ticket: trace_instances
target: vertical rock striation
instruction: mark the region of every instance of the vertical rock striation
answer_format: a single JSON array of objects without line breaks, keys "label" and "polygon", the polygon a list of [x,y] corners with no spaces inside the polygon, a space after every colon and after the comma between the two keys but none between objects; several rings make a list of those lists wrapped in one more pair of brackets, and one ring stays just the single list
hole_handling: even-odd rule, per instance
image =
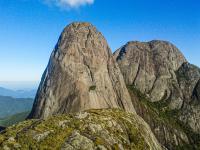
[{"label": "vertical rock striation", "polygon": [[132,113],[135,111],[131,101],[130,97],[119,68],[104,37],[95,27],[88,23],[72,23],[64,29],[51,55],[49,63],[43,75],[35,100],[33,108],[28,118],[44,118],[56,114],[73,112],[77,112],[89,109],[114,108],[120,108]]},{"label": "vertical rock striation", "polygon": [[[164,41],[151,41],[149,42],[129,42],[123,46],[114,53],[114,56],[117,61],[125,80],[126,84],[131,86],[138,90],[147,97],[151,104],[150,105],[157,107],[156,109],[160,110],[159,115],[163,114],[164,115],[170,117],[169,120],[173,119],[186,132],[189,137],[191,143],[194,144],[200,143],[200,111],[200,69],[193,65],[189,64],[183,55],[175,46],[168,42]],[[159,123],[152,123],[153,118],[149,118],[149,114],[144,113],[144,108],[142,108],[142,113],[140,113],[138,107],[135,111],[141,116],[149,123],[153,130],[155,130],[157,126],[163,128]],[[181,131],[176,135],[180,139],[184,139],[185,143],[188,143],[185,136],[180,136]],[[176,140],[172,138],[165,144],[170,144],[171,141],[172,147]],[[159,134],[162,134],[162,130],[157,133],[157,138],[160,138]],[[137,107],[136,99],[134,103],[134,106]],[[180,143],[175,145],[181,145]],[[172,131],[174,129],[169,129]],[[176,130],[176,127],[173,128]],[[164,128],[166,128],[165,124]]]},{"label": "vertical rock striation", "polygon": [[[125,45],[115,52],[114,56],[118,63],[127,85],[135,85],[141,92],[146,94],[150,96],[150,97],[153,102],[157,101],[177,98],[175,94],[173,88],[178,89],[178,87],[175,70],[176,72],[179,68],[186,60],[179,50],[173,45],[168,42],[162,41],[152,41],[150,42],[130,42]],[[181,91],[177,90],[178,94]]]}]

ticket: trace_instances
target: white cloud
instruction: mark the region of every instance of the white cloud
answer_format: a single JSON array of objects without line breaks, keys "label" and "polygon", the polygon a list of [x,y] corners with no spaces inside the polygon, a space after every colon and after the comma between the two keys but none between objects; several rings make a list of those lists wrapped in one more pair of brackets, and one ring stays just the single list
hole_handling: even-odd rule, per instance
[{"label": "white cloud", "polygon": [[77,8],[84,5],[90,5],[94,3],[94,0],[44,0],[45,2],[49,4],[53,4],[59,7],[66,8]]}]

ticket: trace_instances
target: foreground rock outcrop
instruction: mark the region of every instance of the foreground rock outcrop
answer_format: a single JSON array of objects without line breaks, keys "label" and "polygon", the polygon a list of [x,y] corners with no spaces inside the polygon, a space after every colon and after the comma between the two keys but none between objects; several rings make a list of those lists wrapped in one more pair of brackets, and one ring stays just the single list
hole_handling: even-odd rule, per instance
[{"label": "foreground rock outcrop", "polygon": [[[162,117],[162,115],[170,121],[159,122],[155,120],[156,114],[150,116],[145,107],[141,107],[141,102],[136,100],[139,97],[132,99],[137,113],[145,119],[151,127],[160,142],[171,149],[173,149],[174,145],[200,145],[200,99],[199,95],[200,91],[199,85],[200,77],[200,69],[193,65],[189,64],[182,54],[175,46],[168,42],[162,41],[151,41],[149,42],[129,42],[114,53],[114,56],[118,63],[127,85],[131,85],[134,89],[138,91],[146,97],[148,104],[146,107],[153,106],[154,108],[160,116],[158,118]],[[176,125],[173,127],[168,127],[173,121]]]},{"label": "foreground rock outcrop", "polygon": [[73,112],[78,112],[84,110],[90,109],[113,108],[121,108],[129,112],[133,112],[135,111],[131,101],[130,97],[119,68],[104,37],[95,27],[88,23],[72,23],[64,29],[54,50],[51,55],[49,63],[44,73],[37,93],[32,111],[28,118],[45,118],[52,115]]},{"label": "foreground rock outcrop", "polygon": [[129,150],[127,149],[136,150],[160,150],[162,149],[160,145],[154,136],[149,127],[140,117],[133,113],[127,113],[123,111],[116,109],[103,109],[101,110],[91,110],[77,113],[73,114],[64,115],[60,115],[48,118],[44,120],[30,120],[20,123],[17,125],[7,128],[3,134],[0,134],[0,147],[6,150],[13,149],[45,149],[54,150],[58,149],[65,150],[74,150],[78,149],[87,150],[110,150],[114,149]]}]

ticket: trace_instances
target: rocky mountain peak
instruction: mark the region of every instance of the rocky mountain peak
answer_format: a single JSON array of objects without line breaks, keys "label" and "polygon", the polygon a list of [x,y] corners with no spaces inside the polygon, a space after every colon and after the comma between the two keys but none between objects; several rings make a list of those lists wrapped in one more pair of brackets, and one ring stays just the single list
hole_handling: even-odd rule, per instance
[{"label": "rocky mountain peak", "polygon": [[183,63],[183,62],[187,62],[187,61],[184,56],[178,49],[178,48],[169,42],[167,41],[155,40],[153,40],[149,42],[145,42],[133,41],[129,42],[116,51],[114,55],[117,57],[117,61],[125,57],[122,56],[126,55],[126,57],[130,57],[134,55],[137,55],[134,57],[139,57],[137,56],[143,54],[143,57],[139,59],[142,61],[142,59],[148,59],[148,57],[151,57],[151,60],[157,62],[158,62],[159,65],[165,65],[166,62],[167,64],[169,65],[165,67],[172,67],[173,70],[177,70]]},{"label": "rocky mountain peak", "polygon": [[[180,51],[172,44],[165,41],[161,41],[156,40],[148,42],[129,42],[114,53],[114,56],[117,61],[124,76],[125,81],[128,86],[134,84],[141,92],[150,94],[153,101],[157,101],[167,98],[169,94],[169,90],[167,88],[167,83],[161,81],[167,81],[168,79],[175,78],[175,72],[186,60]],[[164,84],[163,89],[160,89],[160,84]],[[167,93],[167,97],[166,96]]]},{"label": "rocky mountain peak", "polygon": [[176,114],[180,121],[197,133],[200,131],[200,123],[199,118],[200,114],[198,111],[200,106],[199,89],[200,73],[199,68],[187,62],[185,58],[178,48],[169,42],[163,41],[154,40],[149,42],[129,42],[123,46],[114,53],[114,56],[117,61],[123,75],[125,81],[127,85],[131,85],[138,89],[141,93],[146,95],[151,102],[161,102],[163,109],[168,108],[172,110],[177,110],[179,113]]},{"label": "rocky mountain peak", "polygon": [[[109,58],[112,54],[110,50],[108,50],[109,48],[107,42],[103,36],[92,24],[84,22],[76,22],[67,26],[62,33],[57,44],[55,49],[61,53],[61,52],[65,53],[68,49],[76,45],[80,53],[91,53],[91,55],[95,55],[95,57],[101,57],[101,59],[103,59],[108,60],[108,56]],[[95,48],[96,49],[91,49],[92,47],[93,45]]]},{"label": "rocky mountain peak", "polygon": [[77,112],[89,109],[112,108],[120,108],[130,112],[134,112],[134,110],[130,97],[119,68],[104,37],[92,24],[78,22],[77,23],[73,23],[66,27],[62,33],[51,55],[49,63],[44,73],[37,93],[32,111],[28,118],[44,118],[56,114],[72,112]]}]

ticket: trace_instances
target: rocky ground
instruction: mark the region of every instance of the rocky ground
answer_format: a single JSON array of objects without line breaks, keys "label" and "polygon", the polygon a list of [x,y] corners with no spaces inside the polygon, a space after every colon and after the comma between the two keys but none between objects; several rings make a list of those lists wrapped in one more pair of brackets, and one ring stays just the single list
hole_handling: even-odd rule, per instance
[{"label": "rocky ground", "polygon": [[6,129],[0,136],[0,146],[3,150],[38,149],[43,149],[54,150],[58,149],[65,150],[75,150],[79,149],[84,150],[107,150],[105,149],[111,150],[115,149],[126,150],[126,149],[141,150],[149,149],[154,150],[160,150],[162,149],[156,138],[154,136],[149,127],[141,118],[136,115],[129,113],[123,111],[118,109],[105,109],[103,110],[90,110],[88,111],[65,115],[60,115],[48,118],[44,120],[31,120],[25,121],[13,126]]}]

